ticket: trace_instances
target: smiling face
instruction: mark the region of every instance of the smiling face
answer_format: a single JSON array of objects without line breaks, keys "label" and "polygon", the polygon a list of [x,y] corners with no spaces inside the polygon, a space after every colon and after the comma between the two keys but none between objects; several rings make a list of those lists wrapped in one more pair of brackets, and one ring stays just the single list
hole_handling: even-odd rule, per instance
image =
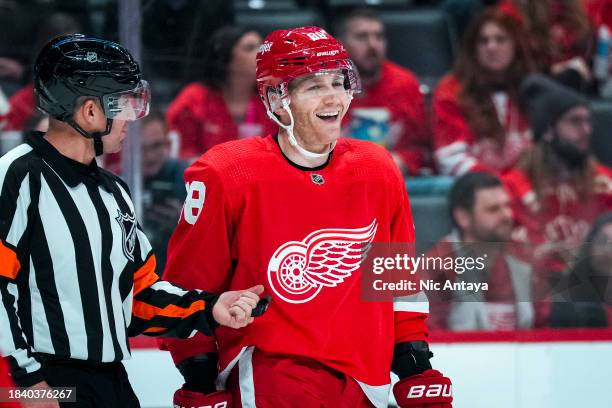
[{"label": "smiling face", "polygon": [[[331,71],[329,72],[322,72],[299,78],[291,82],[289,87],[290,107],[294,120],[294,133],[300,144],[314,152],[324,151],[328,145],[338,139],[341,134],[341,122],[349,106],[351,98],[350,93],[345,87],[345,75],[340,71]],[[280,117],[282,122],[287,124],[291,121],[285,109],[280,108],[275,111]]]}]

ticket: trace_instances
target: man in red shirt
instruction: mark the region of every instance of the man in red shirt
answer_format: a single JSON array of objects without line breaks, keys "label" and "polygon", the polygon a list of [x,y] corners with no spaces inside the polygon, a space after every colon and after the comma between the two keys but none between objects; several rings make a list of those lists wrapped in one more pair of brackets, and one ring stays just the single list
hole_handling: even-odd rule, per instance
[{"label": "man in red shirt", "polygon": [[[612,170],[596,161],[590,149],[590,138],[592,130],[591,115],[587,101],[574,91],[540,75],[532,75],[521,86],[521,98],[526,105],[534,137],[535,145],[523,164],[512,170],[502,178],[511,196],[516,223],[513,235],[517,241],[530,244],[533,248],[533,257],[539,276],[536,296],[540,298],[549,295],[549,287],[557,282],[560,274],[574,257],[593,221],[603,212],[612,209]],[[547,324],[548,302],[540,302],[543,307],[539,310],[537,324]]]},{"label": "man in red shirt", "polygon": [[[317,26],[271,32],[257,54],[257,87],[271,118],[281,127],[278,135],[230,142],[213,147],[184,173],[189,192],[179,224],[170,242],[165,277],[188,287],[202,285],[208,289],[230,288],[263,279],[272,301],[268,312],[250,330],[216,330],[216,342],[199,335],[187,341],[163,341],[187,382],[175,395],[174,406],[204,406],[233,401],[234,407],[322,407],[387,407],[391,366],[402,380],[395,387],[396,397],[403,407],[451,407],[450,380],[431,368],[425,323],[428,307],[417,292],[389,302],[366,302],[361,299],[360,281],[367,274],[361,270],[361,251],[372,242],[414,242],[414,227],[403,179],[388,152],[372,143],[341,138],[341,122],[360,83],[347,53],[338,41]],[[429,386],[437,389],[425,394]]]},{"label": "man in red shirt", "polygon": [[383,23],[374,10],[365,8],[352,11],[339,21],[336,27],[336,34],[347,50],[358,70],[364,88],[362,94],[356,95],[343,122],[344,133],[356,139],[369,140],[384,146],[390,151],[394,159],[404,174],[419,174],[431,165],[431,145],[419,81],[412,72],[386,59],[386,39]]},{"label": "man in red shirt", "polygon": [[428,325],[430,329],[471,330],[512,330],[530,328],[533,323],[533,307],[531,303],[531,265],[518,258],[509,244],[513,226],[513,219],[509,196],[498,177],[486,172],[472,172],[460,177],[454,184],[449,195],[450,214],[455,228],[451,233],[435,245],[427,254],[430,259],[450,257],[456,260],[470,258],[478,261],[464,265],[456,263],[454,268],[437,267],[426,272],[443,289],[446,282],[458,282],[487,284],[487,290],[438,290],[427,293],[431,303]]}]

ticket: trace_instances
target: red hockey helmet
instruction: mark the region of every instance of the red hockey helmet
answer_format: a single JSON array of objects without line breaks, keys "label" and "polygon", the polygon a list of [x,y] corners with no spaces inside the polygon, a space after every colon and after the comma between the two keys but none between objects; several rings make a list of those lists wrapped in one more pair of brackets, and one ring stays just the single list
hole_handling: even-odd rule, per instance
[{"label": "red hockey helmet", "polygon": [[309,26],[286,30],[277,30],[269,34],[260,47],[257,54],[257,69],[256,73],[258,90],[260,97],[268,110],[272,112],[268,98],[268,91],[272,88],[282,98],[288,97],[288,84],[294,79],[324,71],[336,71],[340,70],[344,72],[345,89],[355,92],[360,92],[361,85],[357,71],[347,52],[341,43],[321,28],[313,26]]}]

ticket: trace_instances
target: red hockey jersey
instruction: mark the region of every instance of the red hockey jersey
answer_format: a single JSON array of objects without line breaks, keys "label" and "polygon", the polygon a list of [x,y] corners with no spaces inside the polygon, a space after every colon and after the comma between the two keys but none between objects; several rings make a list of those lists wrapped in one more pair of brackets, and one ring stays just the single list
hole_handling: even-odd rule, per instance
[{"label": "red hockey jersey", "polygon": [[596,164],[594,170],[595,174],[594,191],[591,197],[587,198],[573,184],[567,183],[547,187],[542,197],[538,198],[533,188],[533,184],[523,169],[516,168],[503,177],[503,181],[510,196],[516,222],[514,237],[516,241],[533,245],[534,261],[542,267],[535,269],[560,272],[566,268],[569,261],[564,255],[571,255],[561,250],[556,253],[553,249],[556,244],[563,242],[569,243],[574,242],[577,248],[582,242],[594,220],[603,212],[612,210],[612,169],[600,164]]},{"label": "red hockey jersey", "polygon": [[469,124],[460,105],[459,98],[462,86],[454,75],[449,74],[440,81],[433,97],[433,125],[434,155],[441,173],[456,176],[472,171],[488,171],[502,174],[516,165],[524,152],[531,146],[531,134],[526,117],[519,110],[516,101],[503,94],[491,95],[499,118],[506,131],[506,138],[503,146],[490,138],[475,133]]},{"label": "red hockey jersey", "polygon": [[33,114],[35,109],[34,90],[32,84],[28,84],[13,94],[9,99],[10,110],[4,115],[0,115],[0,130],[4,131],[11,130],[24,130],[27,122]]},{"label": "red hockey jersey", "polygon": [[372,141],[384,146],[391,151],[397,154],[406,170],[411,174],[419,174],[422,168],[431,167],[432,148],[428,124],[426,120],[423,97],[418,79],[409,71],[389,61],[385,61],[382,67],[381,79],[373,85],[354,97],[349,110],[343,121],[345,135],[358,139]]},{"label": "red hockey jersey", "polygon": [[277,127],[267,116],[264,106],[256,93],[250,100],[243,122],[239,124],[235,123],[220,92],[210,89],[199,83],[193,83],[186,86],[172,102],[167,110],[166,117],[169,128],[178,132],[180,136],[180,159],[191,160],[198,157],[216,144],[250,136],[260,135],[275,131]]},{"label": "red hockey jersey", "polygon": [[[338,142],[328,163],[316,169],[303,168],[288,162],[273,136],[226,143],[212,148],[184,173],[189,192],[179,224],[170,241],[165,278],[182,286],[219,292],[230,289],[240,289],[263,283],[272,300],[269,310],[248,327],[238,330],[219,327],[216,331],[221,368],[227,367],[244,346],[253,346],[266,352],[312,358],[346,374],[367,385],[384,388],[388,383],[394,342],[426,339],[425,319],[428,311],[427,303],[411,302],[403,298],[393,302],[366,302],[361,299],[360,282],[360,256],[355,251],[368,242],[414,242],[414,227],[403,179],[389,154],[382,148],[371,143],[342,138]],[[176,362],[193,355],[217,350],[213,339],[198,335],[190,340],[164,340]]]},{"label": "red hockey jersey", "polygon": [[[14,385],[9,375],[9,370],[7,361],[0,357],[0,389],[3,389],[4,392],[0,391],[0,395],[4,397],[8,397],[8,389],[14,387]],[[21,405],[17,402],[4,402],[0,401],[0,408],[19,408]]]}]

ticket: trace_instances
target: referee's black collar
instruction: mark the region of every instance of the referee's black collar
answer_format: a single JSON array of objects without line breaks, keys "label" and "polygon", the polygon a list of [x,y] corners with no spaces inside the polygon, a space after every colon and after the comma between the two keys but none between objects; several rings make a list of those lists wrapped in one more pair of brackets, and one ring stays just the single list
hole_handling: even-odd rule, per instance
[{"label": "referee's black collar", "polygon": [[95,159],[88,165],[76,161],[63,155],[50,143],[43,137],[45,133],[34,131],[27,133],[25,140],[53,169],[65,182],[69,186],[73,188],[88,181],[101,185],[108,191],[112,191],[112,182],[106,174],[100,170]]}]

